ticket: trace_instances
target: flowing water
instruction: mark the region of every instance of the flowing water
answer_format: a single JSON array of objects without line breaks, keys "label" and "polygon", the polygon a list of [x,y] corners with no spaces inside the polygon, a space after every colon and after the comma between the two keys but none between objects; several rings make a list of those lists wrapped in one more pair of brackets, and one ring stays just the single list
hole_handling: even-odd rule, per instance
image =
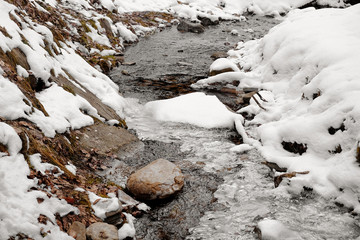
[{"label": "flowing water", "polygon": [[[214,52],[228,50],[238,42],[261,37],[278,22],[274,19],[263,17],[249,16],[247,22],[224,22],[217,26],[207,28],[204,34],[180,33],[175,28],[167,29],[143,40],[126,50],[125,55],[126,62],[136,62],[135,66],[123,65],[112,73],[112,78],[119,86],[121,91],[129,103],[126,111],[128,126],[143,140],[141,144],[134,146],[133,154],[124,155],[115,162],[113,168],[106,173],[107,177],[124,186],[127,177],[132,171],[160,157],[168,159],[178,165],[182,170],[186,178],[184,189],[174,197],[165,201],[149,203],[153,210],[136,220],[137,239],[257,239],[256,227],[258,222],[266,218],[279,220],[292,230],[298,233],[298,239],[354,239],[360,235],[357,218],[330,201],[321,198],[310,190],[305,190],[299,195],[292,195],[280,187],[275,189],[271,172],[265,165],[259,164],[264,160],[255,149],[241,155],[230,150],[234,146],[238,135],[231,129],[205,129],[185,124],[156,121],[147,115],[143,104],[149,101],[172,97],[193,91],[189,85],[198,79],[206,76],[211,60],[210,55]],[[229,34],[234,28],[239,32],[239,37]],[[124,69],[130,76],[123,75]],[[226,99],[230,96],[220,96]]]}]

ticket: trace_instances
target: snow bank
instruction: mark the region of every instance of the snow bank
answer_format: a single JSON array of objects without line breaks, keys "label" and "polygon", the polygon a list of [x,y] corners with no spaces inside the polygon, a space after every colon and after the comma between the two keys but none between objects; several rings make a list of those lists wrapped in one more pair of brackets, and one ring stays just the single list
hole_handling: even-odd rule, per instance
[{"label": "snow bank", "polygon": [[206,128],[233,128],[235,120],[243,121],[243,119],[241,115],[232,112],[227,109],[226,106],[221,103],[216,96],[208,96],[203,93],[190,93],[192,94],[183,95],[175,98],[150,102],[145,105],[145,108],[148,113],[157,120],[162,121],[167,121],[187,123]]},{"label": "snow bank", "polygon": [[[173,12],[180,16],[185,18],[196,19],[197,16],[213,16],[220,17],[224,19],[234,18],[234,14],[240,15],[247,11],[261,15],[273,15],[277,16],[288,12],[293,9],[300,7],[308,3],[312,2],[312,0],[235,0],[185,0],[181,1],[169,0],[148,0],[144,2],[140,0],[124,1],[115,0],[114,5],[118,10],[119,12],[138,11],[150,10],[155,11],[168,11]],[[325,6],[340,7],[345,7],[343,0],[317,0],[317,4]]]},{"label": "snow bank", "polygon": [[[15,12],[17,8],[13,5],[4,1],[0,1],[0,25],[4,30],[0,35],[0,47],[2,51],[7,52],[17,48],[24,53],[30,68],[29,70],[24,69],[24,66],[16,66],[19,76],[28,77],[31,72],[37,79],[41,79],[45,84],[47,89],[41,92],[37,93],[36,97],[40,100],[50,117],[46,117],[42,112],[32,107],[31,102],[24,95],[15,84],[5,77],[0,76],[0,116],[11,121],[23,117],[33,122],[43,131],[46,136],[52,137],[57,133],[62,133],[69,129],[77,129],[94,123],[90,116],[103,120],[97,113],[96,109],[89,104],[86,100],[78,96],[74,96],[68,92],[65,91],[54,83],[50,83],[51,72],[57,78],[60,74],[64,77],[84,91],[86,89],[94,94],[105,104],[114,109],[119,116],[123,116],[123,108],[126,101],[118,94],[118,86],[111,81],[110,78],[100,72],[86,62],[81,56],[76,53],[77,45],[73,43],[67,42],[67,45],[61,41],[59,46],[55,41],[52,33],[48,27],[34,22],[29,18],[25,20],[21,19]],[[21,28],[11,19],[15,19],[21,24]],[[93,31],[92,36],[94,39],[97,32]],[[99,39],[102,42],[107,41]]]},{"label": "snow bank", "polygon": [[[360,196],[360,170],[356,161],[356,155],[358,144],[360,140],[360,110],[358,102],[360,102],[360,69],[357,65],[360,61],[360,4],[344,9],[327,9],[319,10],[309,9],[292,11],[284,22],[275,27],[262,39],[239,44],[237,50],[229,52],[231,58],[245,70],[252,70],[252,73],[244,73],[243,79],[251,75],[252,81],[246,81],[246,85],[258,87],[273,93],[267,94],[270,101],[264,103],[259,97],[258,100],[266,110],[260,109],[254,101],[250,106],[240,110],[258,114],[248,125],[261,125],[256,131],[263,145],[259,149],[268,160],[288,168],[288,172],[297,171],[311,171],[306,175],[299,175],[291,180],[291,190],[299,193],[305,186],[310,187],[324,196],[334,199],[359,212],[360,208],[359,201],[352,201]],[[300,146],[306,151],[301,155],[296,150],[283,146],[293,144],[294,149]]]},{"label": "snow bank", "polygon": [[[50,121],[49,121],[58,132],[64,132],[69,128],[76,129],[93,124],[93,119],[89,115],[93,116],[97,118],[102,119],[97,113],[97,110],[90,105],[86,100],[79,96],[75,96],[62,88],[56,85],[52,85],[52,86],[44,90],[36,95],[38,99],[42,104],[45,108],[50,116]],[[82,113],[85,112],[90,115]]]},{"label": "snow bank", "polygon": [[[5,123],[0,122],[0,142],[8,147],[9,155],[0,153],[0,233],[1,239],[7,239],[19,233],[23,233],[34,239],[43,239],[42,234],[46,234],[45,239],[73,239],[63,232],[62,232],[56,224],[55,214],[58,213],[63,216],[72,211],[76,213],[79,210],[67,204],[65,200],[60,200],[54,197],[50,198],[43,192],[35,190],[29,190],[33,187],[36,187],[37,179],[28,179],[27,177],[30,173],[29,167],[25,160],[23,155],[18,152],[21,150],[22,143],[14,129]],[[49,218],[46,225],[39,223],[38,218],[41,214]],[[29,158],[39,160],[39,155],[31,156]],[[43,203],[38,203],[38,198],[44,199]]]}]

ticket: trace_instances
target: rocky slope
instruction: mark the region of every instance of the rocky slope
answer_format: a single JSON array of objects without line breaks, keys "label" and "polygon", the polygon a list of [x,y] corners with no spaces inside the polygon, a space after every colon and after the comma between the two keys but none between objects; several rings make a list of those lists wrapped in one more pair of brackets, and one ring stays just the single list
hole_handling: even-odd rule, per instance
[{"label": "rocky slope", "polygon": [[[125,101],[118,93],[117,87],[106,75],[114,66],[124,63],[122,52],[126,44],[138,41],[138,36],[143,36],[154,32],[160,21],[169,23],[173,19],[169,14],[150,12],[123,14],[107,10],[96,2],[76,2],[26,1],[0,1],[0,124],[0,177],[2,184],[0,192],[0,231],[1,239],[37,239],[43,237],[51,239],[65,239],[61,232],[67,232],[76,220],[86,225],[104,220],[94,210],[94,200],[90,200],[90,191],[100,197],[109,198],[108,194],[117,192],[120,187],[113,183],[105,181],[94,174],[95,170],[105,169],[104,161],[116,157],[121,148],[138,141],[137,137],[128,132],[122,113],[122,108]],[[25,186],[23,203],[24,207],[19,207],[20,179],[30,184]],[[54,210],[49,212],[41,208],[47,204],[54,205]],[[24,171],[15,168],[15,159]],[[14,151],[14,141],[19,145],[18,151]],[[127,219],[123,213],[120,218]],[[67,210],[60,211],[59,206]]]}]

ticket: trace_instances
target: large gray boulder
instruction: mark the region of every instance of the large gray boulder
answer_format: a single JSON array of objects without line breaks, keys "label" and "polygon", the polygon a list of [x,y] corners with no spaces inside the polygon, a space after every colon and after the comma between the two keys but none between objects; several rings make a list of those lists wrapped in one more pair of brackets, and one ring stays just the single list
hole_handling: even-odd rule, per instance
[{"label": "large gray boulder", "polygon": [[143,200],[148,200],[163,199],[168,197],[180,191],[184,184],[184,176],[181,171],[179,167],[172,163],[164,159],[159,159],[152,162],[148,165],[137,171],[131,175],[128,179],[127,183],[127,187],[132,194],[137,198]]}]

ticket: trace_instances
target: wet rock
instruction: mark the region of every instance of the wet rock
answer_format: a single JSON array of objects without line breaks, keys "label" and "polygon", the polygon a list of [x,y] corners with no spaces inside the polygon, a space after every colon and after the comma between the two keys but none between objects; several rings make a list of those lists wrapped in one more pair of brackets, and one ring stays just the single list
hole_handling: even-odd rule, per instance
[{"label": "wet rock", "polygon": [[87,238],[91,240],[118,240],[118,232],[117,228],[113,225],[108,224],[106,223],[99,222],[92,224],[87,228],[86,233]]},{"label": "wet rock", "polygon": [[208,17],[204,16],[198,16],[197,18],[201,21],[201,25],[206,26],[214,25],[218,25],[219,23],[219,21],[216,17],[216,19],[214,18],[212,19]]},{"label": "wet rock", "polygon": [[220,52],[214,52],[211,56],[212,59],[215,60],[221,58],[227,58],[228,56],[229,55],[225,52],[218,51]]},{"label": "wet rock", "polygon": [[109,73],[111,69],[112,68],[110,63],[107,61],[102,59],[101,61],[100,59],[99,65],[101,69],[105,74],[109,74]]},{"label": "wet rock", "polygon": [[29,82],[30,86],[34,91],[39,92],[46,88],[45,83],[41,78],[36,78],[34,74],[32,73],[30,73],[28,78],[27,79]]},{"label": "wet rock", "polygon": [[101,19],[99,19],[99,20],[101,27],[105,29],[106,35],[110,38],[108,39],[112,39],[114,36],[112,31],[111,26],[108,20],[103,18]]},{"label": "wet rock", "polygon": [[199,33],[203,33],[205,29],[203,25],[196,23],[192,23],[184,21],[180,21],[180,23],[177,27],[177,30],[181,32],[188,32]]},{"label": "wet rock", "polygon": [[301,175],[308,174],[309,174],[309,171],[305,171],[301,172],[297,172],[285,173],[278,176],[274,177],[274,185],[276,189],[280,184],[284,178],[291,178],[296,177],[297,174],[303,174]]},{"label": "wet rock", "polygon": [[228,72],[232,72],[234,71],[233,68],[229,67],[225,67],[227,68],[218,69],[214,69],[209,72],[210,77],[211,76],[213,76],[223,73]]},{"label": "wet rock", "polygon": [[178,62],[179,65],[184,66],[192,66],[193,64],[186,62]]},{"label": "wet rock", "polygon": [[230,31],[231,35],[238,36],[239,34],[239,32],[238,31],[234,29],[233,31],[232,29],[231,33]]},{"label": "wet rock", "polygon": [[284,141],[281,143],[284,149],[290,152],[301,155],[307,151],[307,144],[294,142],[288,142]]},{"label": "wet rock", "polygon": [[158,159],[141,169],[132,174],[129,178],[127,182],[127,187],[134,196],[140,199],[147,200],[163,199],[168,197],[176,193],[181,190],[184,184],[184,176],[181,171],[179,167],[172,163],[164,159]]},{"label": "wet rock", "polygon": [[122,65],[131,66],[136,65],[136,62],[123,62]]},{"label": "wet rock", "polygon": [[10,51],[6,52],[7,57],[8,57],[11,62],[11,63],[15,68],[17,64],[18,65],[19,65],[26,69],[26,70],[30,70],[30,67],[25,54],[20,48],[14,48]]},{"label": "wet rock", "polygon": [[123,223],[124,221],[122,217],[122,212],[118,210],[116,211],[108,212],[104,215],[106,215],[106,217],[104,221],[109,224],[113,225],[119,228]]},{"label": "wet rock", "polygon": [[138,205],[139,203],[138,201],[134,199],[123,191],[122,190],[118,190],[118,197],[121,202],[122,203],[126,205],[126,206],[130,206],[132,207]]},{"label": "wet rock", "polygon": [[84,224],[80,222],[76,221],[70,226],[70,227],[68,231],[68,235],[69,235],[75,239],[78,240],[86,240],[86,228]]},{"label": "wet rock", "polygon": [[139,142],[138,138],[126,130],[122,128],[114,126],[110,126],[101,122],[95,122],[95,124],[91,126],[79,130],[79,145],[87,151],[90,152],[95,148],[97,149],[96,153],[100,155],[108,155],[109,153],[116,154],[123,150],[127,146],[134,143]]},{"label": "wet rock", "polygon": [[278,165],[278,164],[272,162],[264,161],[260,163],[263,164],[267,166],[272,170],[274,169],[275,171],[280,172],[286,172],[287,170],[287,168],[283,168],[279,166]]},{"label": "wet rock", "polygon": [[130,73],[126,70],[122,70],[121,72],[123,75],[130,76]]}]

